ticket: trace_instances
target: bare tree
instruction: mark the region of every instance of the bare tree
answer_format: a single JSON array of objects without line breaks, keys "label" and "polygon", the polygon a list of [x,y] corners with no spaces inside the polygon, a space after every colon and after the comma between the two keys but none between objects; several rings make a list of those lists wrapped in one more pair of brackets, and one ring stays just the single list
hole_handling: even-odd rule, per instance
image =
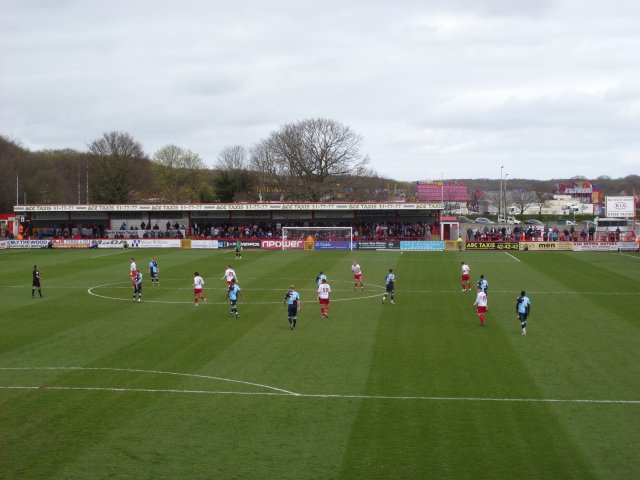
[{"label": "bare tree", "polygon": [[223,148],[219,155],[216,165],[217,172],[213,182],[216,195],[219,201],[224,202],[233,202],[238,200],[238,195],[247,198],[251,189],[252,179],[249,170],[248,156],[245,148],[240,145],[231,145]]},{"label": "bare tree", "polygon": [[246,170],[248,167],[248,157],[246,149],[240,145],[225,146],[220,153],[215,167],[220,170]]},{"label": "bare tree", "polygon": [[287,181],[287,190],[297,198],[312,201],[318,201],[330,196],[334,181],[338,177],[355,177],[365,173],[370,174],[366,169],[369,159],[359,151],[362,137],[354,132],[350,128],[332,120],[321,119],[311,119],[285,125],[271,134],[266,143],[275,164],[275,173],[281,178]]},{"label": "bare tree", "polygon": [[518,210],[520,215],[524,214],[526,210],[533,206],[537,204],[539,200],[537,195],[535,192],[513,191],[511,197],[511,199]]},{"label": "bare tree", "polygon": [[[495,192],[485,192],[481,199],[480,203],[486,204],[487,208],[487,212],[490,211],[490,206],[495,208],[498,213],[500,210],[500,197],[499,192]],[[481,213],[481,211],[478,212]]]},{"label": "bare tree", "polygon": [[274,157],[272,148],[270,148],[268,140],[262,140],[251,148],[250,153],[249,168],[253,174],[255,189],[258,194],[258,200],[261,201],[269,199],[279,200],[281,195],[284,191],[277,164]]},{"label": "bare tree", "polygon": [[541,215],[542,213],[543,208],[544,208],[548,207],[550,203],[553,198],[553,194],[552,193],[544,192],[538,192],[537,197],[538,195],[538,207],[539,209],[538,214]]},{"label": "bare tree", "polygon": [[129,201],[130,194],[143,183],[148,175],[148,160],[140,143],[136,141],[133,137],[126,133],[112,131],[104,135],[87,146],[94,161],[94,165],[91,183],[94,189],[90,200],[107,203],[125,203]]}]

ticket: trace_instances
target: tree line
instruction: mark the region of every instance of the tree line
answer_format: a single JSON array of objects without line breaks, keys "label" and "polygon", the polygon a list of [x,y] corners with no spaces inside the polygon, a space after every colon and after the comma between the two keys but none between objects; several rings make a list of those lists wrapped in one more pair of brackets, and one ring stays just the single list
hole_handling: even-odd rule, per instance
[{"label": "tree line", "polygon": [[[30,151],[14,140],[0,135],[0,211],[11,211],[16,202],[23,203],[183,203],[251,201],[282,201],[383,200],[389,180],[380,177],[369,166],[369,158],[361,152],[362,137],[350,128],[335,121],[319,118],[286,124],[248,149],[240,145],[229,145],[220,152],[213,168],[208,168],[200,155],[186,148],[171,144],[162,147],[150,156],[130,133],[116,131],[108,132],[88,144],[85,152],[70,149]],[[16,179],[19,196],[16,200]]]},{"label": "tree line", "polygon": [[[416,190],[416,182],[402,182],[380,177],[370,166],[370,158],[361,151],[363,138],[349,127],[331,119],[317,118],[285,124],[249,148],[239,145],[229,145],[220,151],[213,168],[208,168],[199,154],[181,146],[168,144],[149,155],[131,134],[117,131],[107,132],[87,145],[84,151],[69,149],[31,151],[16,141],[0,135],[0,212],[11,212],[16,202],[33,204],[142,203],[197,203],[254,201],[386,201],[413,200]],[[594,180],[606,195],[629,195],[640,190],[640,176],[631,175],[621,179],[601,177]],[[509,179],[509,191],[536,192],[539,197],[550,197],[560,180],[544,180]],[[479,192],[499,190],[499,179],[451,179],[466,184],[472,202]],[[425,179],[431,170],[440,170],[440,165],[425,165]]]}]

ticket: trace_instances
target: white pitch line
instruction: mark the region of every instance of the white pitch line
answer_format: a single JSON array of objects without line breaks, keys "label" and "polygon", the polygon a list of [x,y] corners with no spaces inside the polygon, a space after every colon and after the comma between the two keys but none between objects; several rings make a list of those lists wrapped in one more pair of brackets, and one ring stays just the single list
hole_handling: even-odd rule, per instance
[{"label": "white pitch line", "polygon": [[117,251],[113,253],[108,253],[99,255],[95,255],[88,258],[94,259],[92,258],[98,258],[115,255],[121,255],[126,252],[124,250],[122,251]]},{"label": "white pitch line", "polygon": [[620,254],[627,257],[633,258],[637,260],[640,260],[640,256],[636,256],[623,253]]},{"label": "white pitch line", "polygon": [[78,367],[70,366],[68,367],[0,367],[0,370],[12,371],[21,370],[35,370],[64,371],[108,371],[136,373],[155,374],[177,376],[229,382],[242,384],[274,390],[280,392],[290,395],[297,395],[296,393],[268,385],[233,379],[197,374],[163,371],[105,367]]},{"label": "white pitch line", "polygon": [[[114,282],[114,283],[95,286],[87,289],[87,294],[97,297],[111,300],[132,302],[131,298],[120,298],[103,295],[94,292],[93,290],[106,287],[119,289],[127,287],[113,287],[113,285],[118,285],[125,282]],[[332,299],[332,302],[338,302],[355,301],[380,297],[380,293],[369,295],[358,295],[357,297]],[[192,301],[147,300],[146,298],[142,303],[175,304],[192,304]],[[282,301],[264,301],[260,302],[252,301],[243,301],[243,305],[282,305]],[[228,305],[228,301],[224,301],[222,302],[208,302],[202,305]],[[316,303],[316,299],[312,300],[304,300],[300,303]],[[279,289],[274,289],[274,291],[286,292],[289,289],[283,288]],[[378,288],[384,288],[379,286],[370,284],[370,286],[374,286]]]},{"label": "white pitch line", "polygon": [[268,385],[225,378],[198,374],[138,369],[102,367],[0,367],[0,371],[31,370],[47,370],[108,371],[157,374],[217,380],[248,385],[273,390],[272,392],[248,392],[209,390],[134,388],[108,387],[80,387],[43,385],[39,386],[0,385],[0,390],[75,391],[95,391],[141,393],[168,393],[191,394],[224,395],[272,396],[289,396],[305,398],[323,398],[375,400],[397,400],[440,401],[496,402],[551,403],[604,404],[640,404],[640,400],[586,399],[532,398],[496,397],[466,397],[444,396],[409,396],[349,394],[322,394],[298,393]]},{"label": "white pitch line", "polygon": [[519,259],[507,252],[504,253],[509,256],[515,260],[519,262],[521,262],[521,260]]},{"label": "white pitch line", "polygon": [[244,392],[201,390],[165,389],[100,387],[39,386],[25,386],[8,385],[0,386],[0,390],[34,390],[43,392],[50,391],[91,391],[137,393],[166,393],[189,394],[222,395],[253,396],[272,396],[306,398],[339,399],[384,400],[419,401],[462,402],[491,402],[514,403],[560,403],[583,404],[609,404],[640,405],[640,400],[585,399],[526,398],[465,397],[415,396],[374,395],[322,394],[287,393],[273,392]]}]

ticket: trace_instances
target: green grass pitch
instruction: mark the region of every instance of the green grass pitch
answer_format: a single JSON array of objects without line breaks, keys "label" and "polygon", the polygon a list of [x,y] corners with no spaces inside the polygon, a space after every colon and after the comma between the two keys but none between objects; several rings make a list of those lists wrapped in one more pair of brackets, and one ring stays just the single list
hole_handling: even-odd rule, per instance
[{"label": "green grass pitch", "polygon": [[[0,478],[5,479],[503,479],[640,479],[640,256],[636,253],[468,252],[359,252],[245,251],[243,260],[234,260],[232,251],[133,250],[0,250]],[[461,259],[470,265],[474,286],[481,272],[490,281],[487,327],[480,327],[473,305],[475,294],[460,292],[459,269]],[[232,263],[246,298],[238,303],[240,318],[229,318],[222,273]],[[325,271],[333,291],[329,320],[321,318],[313,281],[320,270]],[[283,298],[291,282],[299,289],[303,302],[296,331],[289,330]],[[145,275],[143,303],[132,303],[128,275],[131,254]],[[523,288],[533,301],[527,336],[522,336],[514,301]],[[194,309],[191,284],[196,269],[205,278],[208,303]],[[381,303],[384,276],[391,267],[397,276],[395,305]],[[31,271],[34,264],[41,266],[43,298],[31,299]],[[355,258],[363,267],[365,291],[354,291],[350,265]],[[152,288],[146,266],[153,255],[160,263],[160,286]]]}]

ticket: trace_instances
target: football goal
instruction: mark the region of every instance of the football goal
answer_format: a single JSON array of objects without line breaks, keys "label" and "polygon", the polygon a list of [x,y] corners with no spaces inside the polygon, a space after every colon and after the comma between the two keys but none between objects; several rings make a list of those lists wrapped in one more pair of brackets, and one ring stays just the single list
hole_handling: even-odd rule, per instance
[{"label": "football goal", "polygon": [[329,250],[353,250],[353,231],[352,227],[286,227],[282,226],[282,249]]}]

